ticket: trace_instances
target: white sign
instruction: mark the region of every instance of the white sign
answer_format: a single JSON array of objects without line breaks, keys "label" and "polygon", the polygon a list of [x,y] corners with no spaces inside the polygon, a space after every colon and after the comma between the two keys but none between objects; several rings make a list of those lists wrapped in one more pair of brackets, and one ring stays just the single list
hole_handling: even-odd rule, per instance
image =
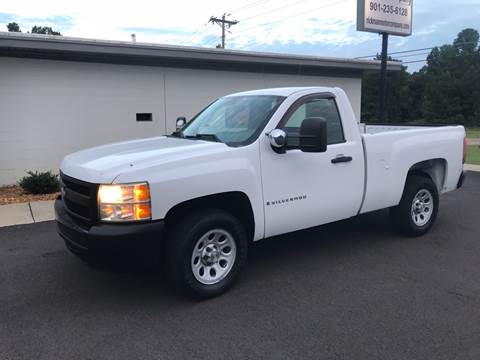
[{"label": "white sign", "polygon": [[412,6],[413,0],[357,0],[357,30],[378,33],[385,33],[403,36],[409,36],[412,32]]}]

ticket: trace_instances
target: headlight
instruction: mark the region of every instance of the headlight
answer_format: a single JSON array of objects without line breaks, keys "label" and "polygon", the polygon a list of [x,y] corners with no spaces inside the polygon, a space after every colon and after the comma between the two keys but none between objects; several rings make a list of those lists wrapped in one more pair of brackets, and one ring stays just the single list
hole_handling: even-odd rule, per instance
[{"label": "headlight", "polygon": [[113,185],[100,185],[98,193],[99,217],[101,221],[108,221],[117,222],[126,221],[151,220],[150,192],[148,183],[144,183]]}]

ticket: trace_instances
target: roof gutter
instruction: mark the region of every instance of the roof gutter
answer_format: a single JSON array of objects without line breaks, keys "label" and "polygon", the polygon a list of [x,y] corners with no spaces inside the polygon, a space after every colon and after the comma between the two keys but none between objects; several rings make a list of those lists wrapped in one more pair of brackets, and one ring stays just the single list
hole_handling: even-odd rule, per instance
[{"label": "roof gutter", "polygon": [[[246,51],[167,45],[86,39],[45,35],[12,33],[0,32],[0,56],[8,57],[37,58],[57,60],[114,63],[138,65],[223,69],[238,71],[255,71],[281,73],[289,73],[310,75],[321,74],[327,71],[343,72],[347,75],[360,74],[365,70],[378,70],[380,66],[380,61],[333,58],[299,55],[268,53]],[[401,64],[397,62],[388,62],[388,70],[401,70]]]}]

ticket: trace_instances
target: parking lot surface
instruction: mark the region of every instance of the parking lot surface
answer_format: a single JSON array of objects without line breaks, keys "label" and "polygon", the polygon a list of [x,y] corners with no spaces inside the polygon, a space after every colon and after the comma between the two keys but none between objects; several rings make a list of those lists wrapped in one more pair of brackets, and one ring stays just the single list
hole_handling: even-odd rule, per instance
[{"label": "parking lot surface", "polygon": [[223,296],[208,301],[196,302],[185,298],[170,289],[160,271],[132,263],[108,270],[90,268],[68,252],[55,230],[54,222],[0,228],[0,359],[331,359],[480,359],[480,173],[470,172],[463,189],[441,197],[441,205],[436,224],[430,233],[420,238],[405,238],[394,233],[390,227],[387,212],[381,211],[314,229],[260,242],[252,248],[248,265],[234,288]]}]

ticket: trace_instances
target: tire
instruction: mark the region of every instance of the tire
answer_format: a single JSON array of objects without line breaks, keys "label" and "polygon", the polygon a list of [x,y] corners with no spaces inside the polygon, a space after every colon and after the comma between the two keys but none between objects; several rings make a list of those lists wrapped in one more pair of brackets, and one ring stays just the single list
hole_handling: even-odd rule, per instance
[{"label": "tire", "polygon": [[439,199],[437,187],[429,177],[413,174],[408,176],[400,203],[396,206],[390,209],[390,217],[395,228],[401,233],[408,236],[419,236],[423,235],[429,231],[435,221],[437,215],[439,204]]},{"label": "tire", "polygon": [[246,261],[248,250],[248,240],[244,227],[238,219],[226,211],[214,209],[204,209],[196,211],[177,223],[168,238],[166,253],[168,270],[171,280],[185,292],[192,297],[202,299],[218,296],[232,286],[236,278]]}]

